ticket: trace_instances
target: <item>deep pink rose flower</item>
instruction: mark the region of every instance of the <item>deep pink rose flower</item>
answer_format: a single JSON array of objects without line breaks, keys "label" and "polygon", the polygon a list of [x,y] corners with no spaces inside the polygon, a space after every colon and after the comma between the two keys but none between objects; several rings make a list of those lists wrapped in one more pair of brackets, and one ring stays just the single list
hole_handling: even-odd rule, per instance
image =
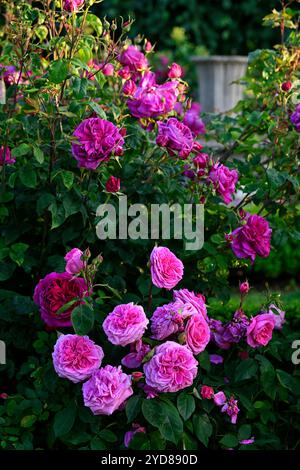
[{"label": "deep pink rose flower", "polygon": [[234,253],[238,258],[250,258],[253,263],[257,254],[262,257],[269,257],[270,249],[271,234],[272,232],[266,219],[258,215],[250,215],[248,214],[246,218],[246,223],[232,232],[229,236],[231,241],[231,246]]},{"label": "deep pink rose flower", "polygon": [[209,161],[210,158],[208,154],[204,153],[198,153],[193,159],[193,163],[198,171],[201,170],[203,170],[207,168]]},{"label": "deep pink rose flower", "polygon": [[291,114],[290,119],[297,132],[300,132],[300,102],[296,107],[295,111]]},{"label": "deep pink rose flower", "polygon": [[120,178],[118,178],[114,176],[110,176],[106,183],[105,187],[107,192],[115,193],[119,191],[120,189],[121,182]]},{"label": "deep pink rose flower", "polygon": [[146,329],[149,322],[142,307],[132,303],[118,305],[114,309],[105,319],[103,323],[103,329],[108,338],[111,343],[116,345],[125,346],[141,339]]},{"label": "deep pink rose flower", "polygon": [[212,387],[205,385],[204,385],[201,387],[200,394],[203,399],[210,399],[214,397],[214,391]]},{"label": "deep pink rose flower", "polygon": [[78,273],[84,268],[85,264],[83,260],[81,259],[83,254],[81,250],[77,248],[74,248],[68,252],[64,258],[66,262],[66,266],[65,270],[70,274],[76,274]]},{"label": "deep pink rose flower", "polygon": [[16,159],[11,156],[11,152],[9,148],[8,147],[4,148],[4,146],[1,146],[0,149],[0,166],[6,165],[10,165],[15,163],[16,161]]},{"label": "deep pink rose flower", "polygon": [[135,434],[140,432],[145,433],[146,433],[146,429],[147,428],[143,427],[137,423],[132,423],[132,430],[126,432],[124,436],[124,445],[127,449],[128,448],[131,441]]},{"label": "deep pink rose flower", "polygon": [[175,81],[170,81],[160,85],[157,84],[155,80],[155,74],[152,72],[146,72],[140,81],[138,86],[132,98],[127,101],[128,107],[132,116],[139,118],[154,118],[168,113],[173,110],[179,93],[177,87],[178,83]]},{"label": "deep pink rose flower", "polygon": [[206,320],[208,320],[207,311],[205,303],[205,299],[204,295],[200,294],[196,294],[192,291],[190,291],[187,289],[181,289],[179,290],[174,290],[173,292],[173,296],[174,300],[177,300],[182,302],[183,303],[191,304],[197,311],[197,313],[201,314]]},{"label": "deep pink rose flower", "polygon": [[197,103],[193,103],[191,107],[185,114],[183,119],[183,123],[188,127],[189,127],[194,137],[196,137],[200,134],[204,134],[206,130],[205,125],[201,118],[199,117],[200,109],[201,109],[199,104]]},{"label": "deep pink rose flower", "polygon": [[110,122],[106,120],[98,118],[88,118],[81,122],[74,132],[74,135],[79,143],[72,143],[72,151],[73,155],[78,162],[78,166],[84,168],[95,170],[99,166],[101,162],[109,160],[109,159],[112,154],[121,155],[123,151],[124,140],[118,128]]},{"label": "deep pink rose flower", "polygon": [[96,371],[87,382],[84,383],[82,388],[83,392],[84,405],[90,408],[94,415],[110,415],[122,405],[126,399],[134,393],[131,384],[131,377],[122,372],[121,367],[114,367],[110,365],[106,365],[106,366]]},{"label": "deep pink rose flower", "polygon": [[39,306],[42,320],[51,328],[68,327],[72,325],[70,318],[74,308],[83,302],[79,300],[73,303],[66,311],[59,313],[58,312],[65,304],[77,298],[81,299],[89,294],[87,285],[84,279],[79,277],[74,277],[67,272],[61,273],[52,272],[41,279],[35,288],[34,295],[34,302]]},{"label": "deep pink rose flower", "polygon": [[164,147],[167,149],[170,155],[174,155],[178,151],[178,156],[184,159],[187,158],[193,149],[194,141],[192,134],[189,128],[181,122],[175,118],[170,118],[165,122],[158,122],[158,134],[156,140],[157,145]]},{"label": "deep pink rose flower", "polygon": [[195,315],[193,315],[189,318],[185,328],[186,342],[188,347],[194,354],[198,354],[202,352],[210,341],[210,330],[207,322],[200,313]]},{"label": "deep pink rose flower", "polygon": [[159,392],[174,392],[190,386],[197,374],[197,362],[192,353],[187,347],[178,344],[172,341],[168,341],[155,348],[155,353],[149,362],[144,364],[144,368],[146,383]]},{"label": "deep pink rose flower", "polygon": [[173,64],[171,65],[168,73],[168,77],[172,79],[181,78],[183,74],[183,72],[182,68],[179,64],[175,63],[171,63]]},{"label": "deep pink rose flower", "polygon": [[114,65],[110,63],[108,63],[103,65],[102,65],[101,69],[102,73],[106,76],[113,76],[114,72]]},{"label": "deep pink rose flower", "polygon": [[100,367],[104,354],[102,348],[96,344],[86,336],[81,336],[74,334],[70,334],[66,335],[60,335],[54,347],[54,351],[52,355],[54,368],[59,377],[66,378],[75,383],[82,381],[88,378]]},{"label": "deep pink rose flower", "polygon": [[261,346],[266,346],[272,338],[272,334],[276,323],[273,313],[263,313],[256,316],[251,319],[250,324],[247,329],[247,341],[248,345],[254,348]]},{"label": "deep pink rose flower", "polygon": [[75,12],[84,4],[84,0],[63,0],[63,9],[69,12]]},{"label": "deep pink rose flower", "polygon": [[130,45],[124,50],[122,52],[118,57],[119,62],[124,66],[127,66],[132,73],[141,72],[147,70],[149,65],[147,59],[143,53],[134,45]]},{"label": "deep pink rose flower", "polygon": [[123,94],[127,96],[133,96],[137,88],[137,87],[134,81],[132,80],[127,80],[124,85],[122,89]]},{"label": "deep pink rose flower", "polygon": [[125,367],[135,369],[139,367],[140,367],[145,356],[150,352],[151,348],[149,345],[143,343],[141,339],[130,345],[130,353],[127,354],[121,361],[122,365],[127,366]]},{"label": "deep pink rose flower", "polygon": [[157,308],[154,312],[151,318],[151,328],[152,334],[154,339],[161,340],[166,338],[173,334],[184,331],[184,320],[192,315],[197,315],[197,310],[190,304],[185,304],[180,301],[176,301]]},{"label": "deep pink rose flower", "polygon": [[250,288],[248,281],[244,281],[244,282],[240,284],[239,288],[240,292],[242,295],[246,295],[249,292]]},{"label": "deep pink rose flower", "polygon": [[161,288],[165,288],[169,290],[176,286],[183,276],[184,267],[182,262],[166,247],[154,247],[151,253],[150,258],[150,264],[152,283],[157,287]]},{"label": "deep pink rose flower", "polygon": [[223,164],[217,163],[213,165],[213,166],[209,174],[209,181],[211,181],[216,191],[222,198],[226,205],[232,202],[232,196],[236,189],[235,186],[238,180],[238,173],[235,169],[231,170]]}]

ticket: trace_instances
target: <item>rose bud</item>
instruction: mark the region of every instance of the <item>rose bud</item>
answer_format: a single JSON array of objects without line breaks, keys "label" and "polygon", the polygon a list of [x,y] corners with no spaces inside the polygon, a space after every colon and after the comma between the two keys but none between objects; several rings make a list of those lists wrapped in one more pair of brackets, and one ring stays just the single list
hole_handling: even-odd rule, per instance
[{"label": "rose bud", "polygon": [[175,78],[180,78],[182,75],[182,69],[180,65],[176,63],[173,63],[170,67],[170,69],[168,73],[168,77],[172,79]]},{"label": "rose bud", "polygon": [[110,176],[106,183],[106,191],[108,192],[115,193],[119,191],[120,189],[120,179],[116,177],[112,176]]},{"label": "rose bud", "polygon": [[282,91],[287,92],[292,88],[292,83],[291,81],[287,81],[287,82],[282,83],[281,87]]},{"label": "rose bud", "polygon": [[249,292],[250,288],[248,281],[244,281],[244,282],[240,284],[239,288],[240,292],[242,295],[246,295]]}]

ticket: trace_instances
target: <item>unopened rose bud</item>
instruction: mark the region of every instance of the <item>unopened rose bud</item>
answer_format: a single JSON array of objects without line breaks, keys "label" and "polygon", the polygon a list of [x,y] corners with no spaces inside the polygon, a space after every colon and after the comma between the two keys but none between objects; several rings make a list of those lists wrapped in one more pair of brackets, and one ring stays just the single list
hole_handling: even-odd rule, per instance
[{"label": "unopened rose bud", "polygon": [[153,47],[150,41],[147,40],[145,46],[145,51],[147,52],[151,52]]},{"label": "unopened rose bud", "polygon": [[168,74],[168,77],[172,79],[177,78],[181,78],[182,74],[182,69],[180,65],[176,63],[173,63],[170,67]]},{"label": "unopened rose bud", "polygon": [[133,372],[132,375],[133,380],[136,382],[138,382],[140,380],[144,377],[144,374],[142,372],[136,371],[138,372]]},{"label": "unopened rose bud", "polygon": [[200,390],[200,394],[203,399],[212,399],[214,396],[214,392],[213,388],[209,386],[203,385]]},{"label": "unopened rose bud", "polygon": [[282,83],[281,87],[282,91],[287,92],[292,88],[292,83],[291,81],[287,81],[287,82]]},{"label": "unopened rose bud", "polygon": [[248,281],[243,281],[245,282],[241,283],[239,288],[240,292],[242,295],[246,295],[249,292],[250,288]]}]

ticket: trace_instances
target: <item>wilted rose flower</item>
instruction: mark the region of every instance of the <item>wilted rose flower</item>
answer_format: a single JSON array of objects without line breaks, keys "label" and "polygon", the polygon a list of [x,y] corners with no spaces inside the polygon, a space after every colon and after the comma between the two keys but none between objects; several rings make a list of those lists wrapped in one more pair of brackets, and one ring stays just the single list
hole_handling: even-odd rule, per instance
[{"label": "wilted rose flower", "polygon": [[221,412],[224,412],[230,417],[231,421],[232,424],[236,424],[238,413],[240,411],[237,404],[238,402],[232,396],[223,406],[221,410]]},{"label": "wilted rose flower", "polygon": [[246,223],[232,232],[229,236],[231,241],[231,246],[234,253],[238,258],[250,258],[253,263],[257,254],[262,257],[269,257],[270,249],[270,244],[272,231],[269,226],[269,224],[266,219],[258,215],[253,215],[247,214],[246,219]]},{"label": "wilted rose flower", "polygon": [[212,387],[205,385],[204,385],[201,387],[200,394],[203,399],[210,399],[214,397],[214,391]]},{"label": "wilted rose flower", "polygon": [[296,107],[295,111],[291,114],[290,119],[297,132],[300,132],[300,102]]},{"label": "wilted rose flower", "polygon": [[224,362],[224,358],[220,355],[216,354],[212,354],[208,357],[210,358],[210,363],[215,364],[215,365],[222,364]]},{"label": "wilted rose flower", "polygon": [[84,0],[63,0],[63,9],[69,12],[75,12],[84,4]]},{"label": "wilted rose flower", "polygon": [[225,341],[224,336],[225,329],[225,325],[219,320],[214,319],[210,319],[209,322],[210,329],[211,335],[211,340],[214,341],[217,346],[222,349],[226,350],[230,348],[231,344],[227,341]]},{"label": "wilted rose flower", "polygon": [[143,432],[141,433],[146,433],[146,428],[141,426],[137,423],[132,423],[132,430],[126,432],[124,436],[124,445],[127,449],[132,439],[136,433]]},{"label": "wilted rose flower", "polygon": [[171,156],[178,152],[178,157],[186,159],[193,149],[194,142],[192,134],[189,128],[175,118],[170,118],[165,122],[158,122],[158,134],[156,140],[157,145],[165,147],[168,151]]},{"label": "wilted rose flower", "polygon": [[18,73],[15,66],[7,65],[0,64],[0,79],[3,79],[6,85],[11,85],[18,82],[19,77],[19,71]]},{"label": "wilted rose flower", "polygon": [[175,63],[173,63],[170,67],[168,74],[168,77],[172,79],[177,78],[181,78],[183,73],[182,68],[179,64]]},{"label": "wilted rose flower", "polygon": [[84,261],[82,259],[83,253],[80,249],[76,248],[74,248],[68,252],[64,258],[67,263],[66,264],[66,269],[65,267],[66,272],[70,273],[71,274],[76,274],[80,272],[84,267],[85,265]]},{"label": "wilted rose flower", "polygon": [[249,320],[243,311],[244,310],[239,309],[235,313],[232,320],[230,322],[226,323],[224,327],[224,331],[222,335],[223,340],[227,343],[238,343],[242,339],[243,339],[246,334],[247,329],[249,324]]},{"label": "wilted rose flower", "polygon": [[181,303],[191,304],[197,311],[200,314],[207,320],[208,320],[207,311],[205,303],[205,299],[204,295],[200,294],[196,294],[192,291],[190,291],[187,289],[182,289],[178,290],[174,290],[173,292],[173,296],[174,300],[177,300],[183,302]]},{"label": "wilted rose flower", "polygon": [[6,165],[10,165],[15,163],[16,161],[16,159],[12,157],[10,149],[7,147],[1,146],[0,149],[0,166]]},{"label": "wilted rose flower", "polygon": [[184,269],[183,264],[168,248],[164,247],[154,247],[151,253],[150,258],[150,264],[152,283],[157,287],[161,288],[165,288],[169,290],[176,286],[183,276]]},{"label": "wilted rose flower", "polygon": [[202,352],[210,341],[210,330],[207,322],[200,313],[192,316],[188,319],[185,329],[186,344],[191,350],[194,354],[198,354]]},{"label": "wilted rose flower", "polygon": [[140,367],[145,356],[150,352],[151,348],[149,345],[143,343],[141,339],[140,339],[134,343],[130,343],[130,353],[129,353],[122,359],[121,363],[128,368],[134,369]]},{"label": "wilted rose flower", "polygon": [[185,304],[180,301],[176,301],[157,308],[154,312],[151,318],[151,329],[154,339],[161,340],[166,338],[173,334],[184,331],[184,320],[192,315],[197,315],[197,310],[190,304]]},{"label": "wilted rose flower", "polygon": [[148,60],[145,56],[137,47],[133,45],[129,45],[128,47],[124,49],[120,55],[118,56],[118,60],[123,66],[127,66],[129,68],[130,72],[136,74],[137,72],[141,72],[147,70],[149,66]]},{"label": "wilted rose flower", "polygon": [[143,336],[149,322],[142,307],[132,303],[118,305],[114,309],[105,319],[102,326],[105,333],[111,343],[116,345],[125,346],[138,340]]},{"label": "wilted rose flower", "polygon": [[248,327],[247,332],[247,341],[248,345],[254,348],[261,346],[266,346],[272,338],[273,329],[274,329],[276,321],[275,322],[274,314],[270,313],[262,313],[252,318]]},{"label": "wilted rose flower", "polygon": [[106,365],[106,366],[96,371],[87,382],[84,383],[82,388],[83,392],[84,405],[90,408],[94,415],[110,415],[122,405],[127,398],[133,394],[133,390],[131,384],[131,377],[122,372],[121,367],[114,367],[110,365]]},{"label": "wilted rose flower", "polygon": [[39,306],[42,320],[50,327],[68,327],[72,325],[70,317],[73,310],[78,305],[83,303],[82,300],[77,300],[66,310],[60,313],[59,310],[66,304],[76,299],[81,299],[89,294],[87,285],[84,279],[79,277],[75,277],[67,272],[61,273],[52,272],[41,279],[35,288],[34,295],[34,302]]},{"label": "wilted rose flower", "polygon": [[206,129],[205,130],[205,125],[201,118],[199,116],[201,108],[200,104],[195,102],[193,103],[192,103],[191,107],[185,114],[183,119],[183,123],[190,128],[191,131],[194,137],[196,137],[200,134],[204,134]]},{"label": "wilted rose flower", "polygon": [[106,183],[105,187],[107,192],[115,193],[119,191],[120,190],[121,180],[118,178],[114,176],[110,176]]},{"label": "wilted rose flower", "polygon": [[250,288],[248,281],[244,281],[244,282],[240,284],[239,288],[240,292],[242,295],[246,295],[249,292]]},{"label": "wilted rose flower", "polygon": [[238,173],[235,169],[231,170],[223,164],[217,163],[213,165],[213,166],[209,174],[209,181],[211,181],[216,191],[222,198],[225,203],[228,204],[232,201],[232,196],[235,191],[235,186],[238,180]]},{"label": "wilted rose flower", "polygon": [[192,385],[193,381],[197,374],[197,362],[192,353],[188,348],[171,341],[168,341],[157,347],[156,347],[154,356],[150,360],[150,361],[144,364],[144,369],[146,384],[152,387],[159,392],[165,393],[168,392],[175,392]]},{"label": "wilted rose flower", "polygon": [[78,143],[72,143],[72,151],[73,155],[78,162],[78,166],[84,168],[95,170],[99,166],[101,162],[109,160],[111,154],[120,155],[123,153],[124,140],[118,128],[110,122],[106,120],[98,118],[88,118],[81,122],[72,135],[77,139]]},{"label": "wilted rose flower", "polygon": [[104,354],[102,348],[94,343],[88,336],[81,336],[74,334],[70,334],[66,335],[60,335],[54,347],[54,351],[52,355],[54,368],[59,377],[68,379],[75,383],[82,381],[88,378],[100,367]]},{"label": "wilted rose flower", "polygon": [[139,118],[154,118],[168,113],[173,110],[178,96],[177,81],[170,81],[160,85],[157,84],[155,80],[155,74],[152,72],[146,72],[143,76],[132,98],[127,101],[128,107],[132,116]]},{"label": "wilted rose flower", "polygon": [[217,406],[221,406],[224,405],[227,399],[225,393],[221,391],[213,395],[214,402]]},{"label": "wilted rose flower", "polygon": [[283,325],[285,322],[285,311],[283,311],[274,304],[271,304],[269,307],[269,311],[264,313],[270,313],[274,315],[275,321],[275,329],[280,330],[282,329]]}]

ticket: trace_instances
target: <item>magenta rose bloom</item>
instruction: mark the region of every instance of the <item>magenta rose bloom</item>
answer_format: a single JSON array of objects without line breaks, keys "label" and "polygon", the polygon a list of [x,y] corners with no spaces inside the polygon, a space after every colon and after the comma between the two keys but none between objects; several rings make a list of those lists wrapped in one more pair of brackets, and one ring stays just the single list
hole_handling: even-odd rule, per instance
[{"label": "magenta rose bloom", "polygon": [[84,383],[82,387],[83,393],[84,405],[90,408],[94,415],[110,415],[122,405],[126,399],[134,393],[131,384],[131,377],[128,375],[122,372],[121,366],[117,367],[107,365],[95,372],[88,381]]},{"label": "magenta rose bloom", "polygon": [[247,341],[248,345],[254,348],[261,346],[266,346],[272,338],[273,329],[275,328],[276,321],[272,313],[263,313],[256,316],[251,319],[250,324],[247,329]]},{"label": "magenta rose bloom", "polygon": [[238,180],[238,173],[235,169],[231,170],[227,167],[217,162],[212,168],[209,174],[209,181],[211,181],[216,191],[222,198],[226,205],[232,202],[232,196],[236,189],[235,186]]},{"label": "magenta rose bloom", "polygon": [[109,160],[109,159],[112,154],[121,155],[123,151],[124,140],[118,128],[112,123],[106,120],[98,118],[88,118],[81,122],[72,135],[77,139],[78,143],[72,143],[72,151],[73,155],[78,162],[78,166],[84,168],[95,170],[99,166],[101,162]]},{"label": "magenta rose bloom", "polygon": [[150,361],[144,364],[144,369],[146,384],[158,391],[163,393],[170,392],[174,392],[190,386],[197,374],[197,362],[192,353],[187,347],[178,344],[172,341],[168,341],[163,344],[155,348],[155,354],[150,360]]},{"label": "magenta rose bloom", "polygon": [[155,74],[151,72],[146,72],[140,81],[138,86],[133,95],[127,102],[128,107],[132,116],[139,118],[154,118],[168,113],[173,110],[176,103],[179,92],[177,86],[178,85],[177,81],[170,81],[160,85],[157,84],[155,80]]},{"label": "magenta rose bloom", "polygon": [[257,254],[262,257],[268,257],[270,252],[270,248],[271,234],[272,232],[266,219],[258,215],[246,215],[246,224],[236,229],[228,236],[231,241],[231,246],[234,253],[238,258],[250,258],[253,263]]},{"label": "magenta rose bloom", "polygon": [[100,367],[104,354],[102,348],[96,344],[86,336],[81,336],[74,334],[70,334],[66,335],[60,335],[54,347],[54,351],[52,355],[54,368],[59,377],[68,379],[75,383],[82,381],[88,378]]},{"label": "magenta rose bloom", "polygon": [[134,81],[132,80],[127,80],[123,86],[122,91],[124,95],[129,96],[133,96],[137,88],[137,87]]},{"label": "magenta rose bloom", "polygon": [[84,0],[63,0],[63,9],[69,12],[75,12],[84,4]]},{"label": "magenta rose bloom", "polygon": [[214,391],[212,387],[205,385],[204,384],[201,388],[200,393],[202,398],[205,399],[212,399],[214,396]]},{"label": "magenta rose bloom", "polygon": [[66,266],[65,270],[70,274],[76,274],[80,272],[84,267],[85,266],[84,261],[80,258],[82,258],[83,253],[80,249],[76,248],[74,248],[68,252],[64,258],[66,262]]},{"label": "magenta rose bloom", "polygon": [[170,118],[165,122],[158,122],[158,134],[156,140],[157,145],[164,147],[167,149],[170,155],[177,153],[180,158],[186,159],[191,152],[193,148],[194,142],[192,134],[190,129],[185,125],[181,122],[175,118]]},{"label": "magenta rose bloom", "polygon": [[142,307],[132,303],[118,305],[114,309],[105,319],[103,323],[103,329],[110,342],[115,345],[125,346],[141,339],[146,329],[149,322]]},{"label": "magenta rose bloom", "polygon": [[207,320],[208,319],[206,306],[205,303],[205,299],[204,295],[200,294],[196,294],[192,291],[190,291],[187,289],[181,289],[179,290],[174,290],[173,292],[173,296],[174,300],[177,300],[182,302],[183,303],[190,304],[196,309],[197,313],[198,313],[203,316],[203,318]]},{"label": "magenta rose bloom", "polygon": [[172,334],[184,331],[184,320],[192,315],[197,315],[197,310],[190,304],[185,304],[180,301],[176,301],[157,308],[154,312],[151,318],[151,328],[152,334],[154,339],[159,340],[165,339]]},{"label": "magenta rose bloom", "polygon": [[74,277],[67,272],[61,273],[52,272],[41,279],[35,288],[34,295],[34,301],[39,307],[42,319],[48,326],[53,328],[68,327],[72,325],[70,318],[74,308],[83,302],[79,300],[73,303],[71,307],[61,313],[57,313],[65,304],[77,298],[81,299],[89,294],[87,285],[84,279],[79,277]]},{"label": "magenta rose bloom", "polygon": [[210,340],[210,330],[207,322],[200,313],[192,316],[188,319],[185,329],[186,344],[189,348],[194,354],[198,354],[202,352],[206,347]]},{"label": "magenta rose bloom", "polygon": [[0,166],[14,164],[16,161],[16,159],[11,156],[11,152],[9,148],[8,147],[4,148],[4,146],[1,146],[0,149]]},{"label": "magenta rose bloom", "polygon": [[173,64],[171,65],[168,73],[168,77],[172,79],[181,78],[183,74],[183,72],[182,68],[179,64],[175,63],[171,63]]},{"label": "magenta rose bloom", "polygon": [[147,59],[143,53],[134,45],[130,45],[124,50],[122,52],[118,57],[118,61],[124,66],[128,68],[133,74],[137,72],[141,72],[147,70],[149,65]]},{"label": "magenta rose bloom", "polygon": [[161,288],[165,288],[169,290],[176,286],[183,276],[184,267],[182,262],[166,247],[155,247],[152,251],[150,257],[150,267],[151,271],[152,283],[157,287]]},{"label": "magenta rose bloom", "polygon": [[121,182],[120,178],[118,178],[114,176],[110,176],[106,183],[105,187],[107,192],[115,193],[119,191],[120,189]]},{"label": "magenta rose bloom", "polygon": [[194,137],[196,137],[200,134],[204,134],[206,130],[205,125],[201,118],[199,117],[200,109],[200,105],[197,103],[193,103],[191,107],[185,114],[183,119],[183,123],[190,129]]},{"label": "magenta rose bloom", "polygon": [[296,107],[295,111],[291,114],[290,119],[297,132],[300,132],[300,102]]}]

